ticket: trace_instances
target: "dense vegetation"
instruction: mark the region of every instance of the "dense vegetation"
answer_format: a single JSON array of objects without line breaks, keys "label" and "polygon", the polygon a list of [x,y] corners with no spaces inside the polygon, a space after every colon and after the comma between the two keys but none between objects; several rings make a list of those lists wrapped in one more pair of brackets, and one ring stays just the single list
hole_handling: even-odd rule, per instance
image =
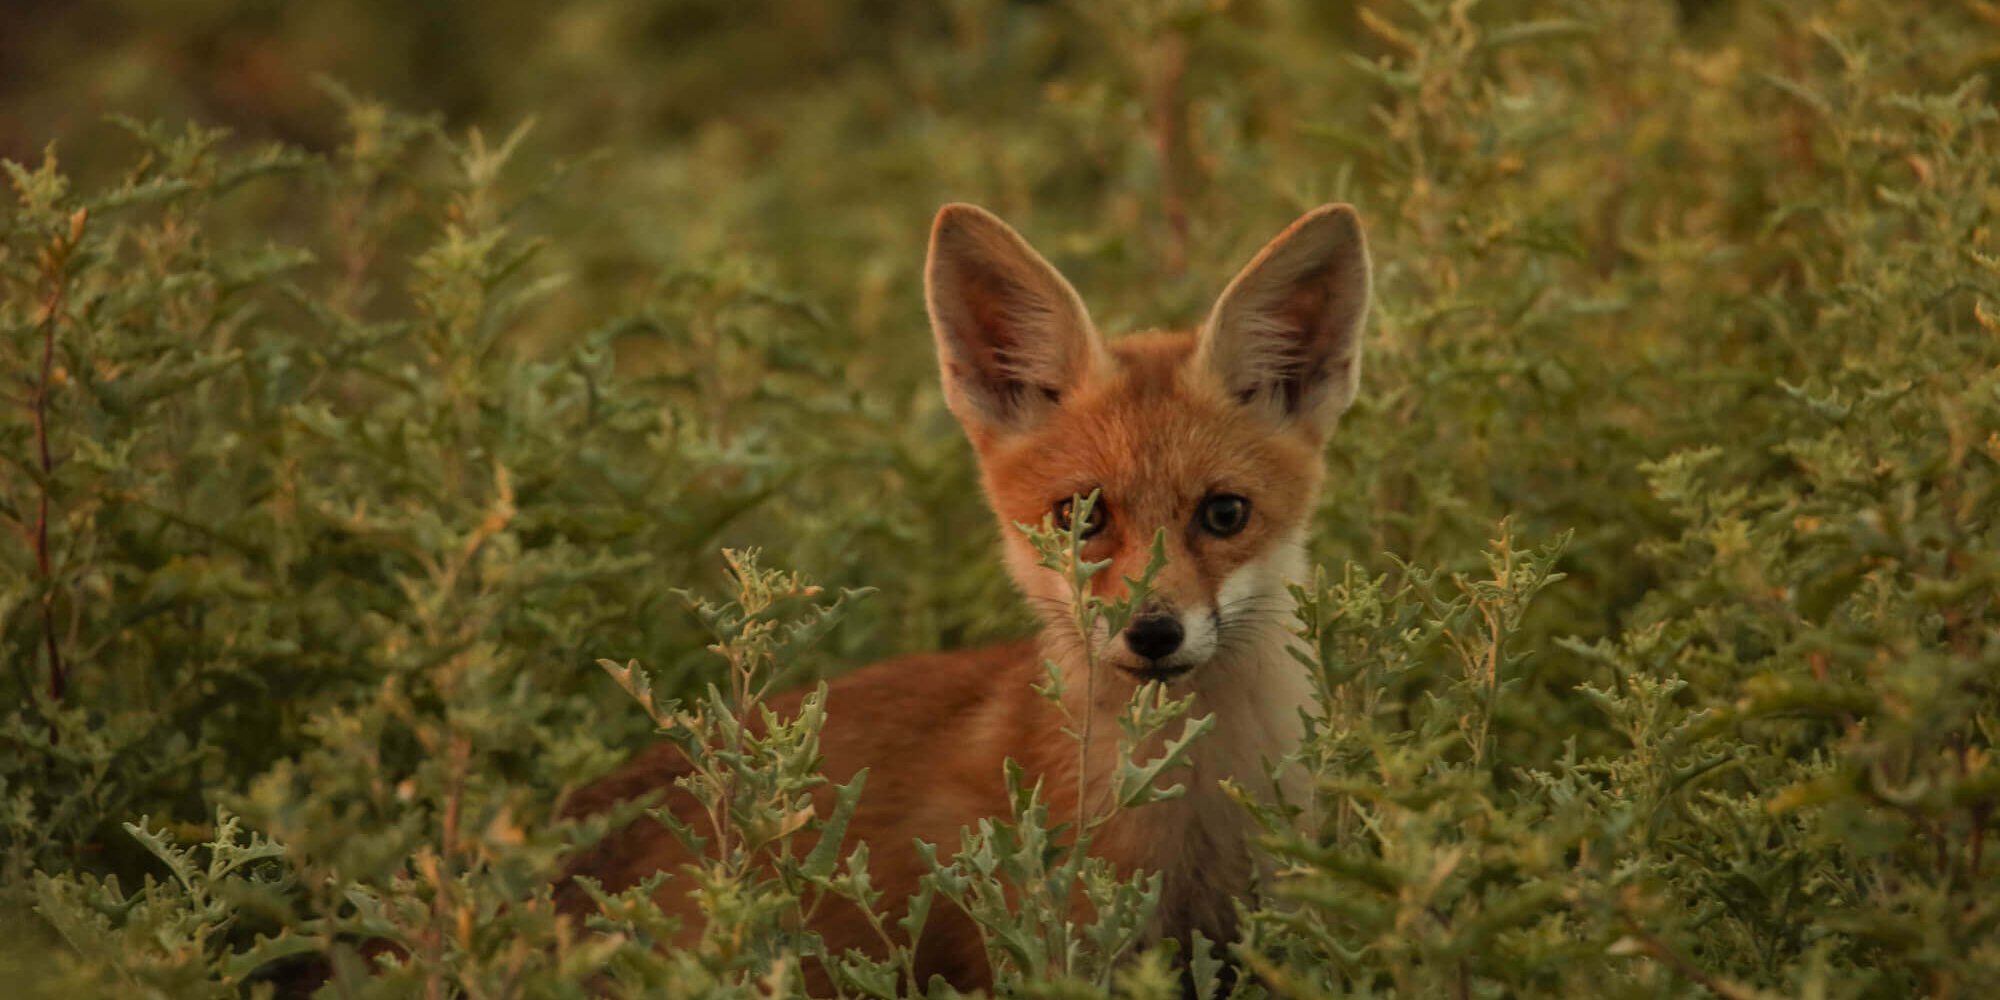
[{"label": "dense vegetation", "polygon": [[[1013,221],[1073,278],[1107,331],[1192,321],[1260,240],[1311,204],[1351,200],[1369,224],[1378,284],[1361,399],[1332,444],[1314,579],[1298,590],[1324,704],[1303,759],[1320,779],[1305,835],[1262,802],[1280,869],[1233,954],[1242,995],[1975,997],[2000,995],[2000,761],[2000,12],[1990,3],[1780,2],[952,3],[810,0],[770,12],[716,2],[249,5],[23,4],[0,46],[8,202],[0,214],[0,659],[0,976],[18,996],[234,996],[327,978],[328,996],[758,995],[791,993],[816,942],[793,918],[822,894],[868,899],[865,864],[815,851],[774,871],[751,862],[839,816],[796,824],[818,716],[758,736],[734,726],[731,670],[799,684],[894,652],[970,645],[1029,627],[998,566],[968,449],[939,401],[918,284],[925,224],[940,201],[978,200]],[[549,821],[558,799],[704,697],[703,732],[737,749],[712,769],[713,795],[773,834],[715,859],[701,947],[664,953],[660,915],[638,894],[606,899],[589,928],[558,923],[547,897],[564,852],[603,829]],[[979,907],[1011,992],[1176,996],[1178,956],[1128,947],[1147,895],[1048,851],[1027,801],[961,859],[941,845],[932,904]],[[833,955],[847,996],[923,992],[896,963]],[[1050,921],[1051,879],[1082,878],[1104,905],[1095,928]]]}]

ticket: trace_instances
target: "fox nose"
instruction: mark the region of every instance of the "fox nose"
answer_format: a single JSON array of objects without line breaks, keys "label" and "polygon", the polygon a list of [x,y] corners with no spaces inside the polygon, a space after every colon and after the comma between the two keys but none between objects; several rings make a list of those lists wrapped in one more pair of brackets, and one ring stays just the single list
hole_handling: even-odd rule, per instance
[{"label": "fox nose", "polygon": [[1134,618],[1124,631],[1125,643],[1136,654],[1146,659],[1156,661],[1170,655],[1180,647],[1184,637],[1184,630],[1177,616],[1156,613]]}]

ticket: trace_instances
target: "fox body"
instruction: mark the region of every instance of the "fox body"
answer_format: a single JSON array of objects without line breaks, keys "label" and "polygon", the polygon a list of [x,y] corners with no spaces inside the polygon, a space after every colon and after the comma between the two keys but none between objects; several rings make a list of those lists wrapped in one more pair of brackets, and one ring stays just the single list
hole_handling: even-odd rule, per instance
[{"label": "fox body", "polygon": [[[1046,622],[1039,638],[971,651],[891,659],[832,682],[821,746],[827,777],[841,784],[864,766],[871,772],[842,849],[869,844],[872,878],[892,907],[911,896],[925,870],[912,842],[956,845],[961,829],[1009,811],[1002,764],[1011,757],[1041,784],[1054,822],[1073,822],[1079,795],[1093,816],[1111,802],[1118,715],[1141,682],[1160,679],[1217,722],[1194,746],[1183,798],[1118,813],[1095,833],[1091,849],[1121,869],[1162,873],[1163,893],[1151,937],[1232,939],[1235,901],[1256,879],[1246,815],[1217,785],[1225,777],[1268,794],[1268,768],[1299,744],[1313,683],[1290,651],[1288,580],[1304,579],[1306,531],[1317,499],[1323,443],[1356,391],[1370,268],[1359,221],[1348,206],[1326,206],[1306,214],[1265,247],[1225,290],[1200,329],[1100,339],[1073,288],[1013,230],[980,208],[951,204],[939,212],[931,236],[925,288],[947,401],[979,455],[985,493],[1003,529],[1007,569]],[[1014,524],[1069,519],[1073,496],[1100,496],[1085,526],[1083,558],[1111,562],[1090,584],[1100,596],[1124,597],[1125,578],[1139,576],[1162,529],[1169,559],[1120,635],[1079,635],[1068,581],[1041,565]],[[572,868],[615,891],[691,860],[661,823],[641,819],[585,853]],[[963,990],[991,983],[979,936],[967,918],[937,907],[918,945],[918,976],[942,975]],[[567,800],[564,813],[584,816],[645,793],[665,791],[685,769],[677,749],[661,743]],[[829,949],[879,950],[878,934],[853,908],[828,906],[813,918]],[[1046,657],[1067,674],[1063,709],[1034,692]],[[666,882],[658,902],[698,930],[699,919],[682,883]],[[1083,763],[1065,729],[1089,715],[1097,734]],[[686,820],[695,818],[685,793],[665,799]],[[575,910],[586,900],[568,886],[559,898]],[[797,694],[773,701],[780,713],[796,708]],[[1085,683],[1086,655],[1094,653],[1099,671]]]}]

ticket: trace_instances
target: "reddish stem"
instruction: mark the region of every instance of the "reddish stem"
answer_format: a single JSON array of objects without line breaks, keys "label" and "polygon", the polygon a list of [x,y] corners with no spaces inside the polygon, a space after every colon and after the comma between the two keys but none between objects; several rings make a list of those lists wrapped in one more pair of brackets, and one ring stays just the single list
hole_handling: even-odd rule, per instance
[{"label": "reddish stem", "polygon": [[[49,551],[49,505],[53,465],[47,430],[47,407],[53,376],[55,334],[67,289],[67,259],[81,236],[85,215],[79,211],[72,219],[69,239],[50,254],[45,275],[51,286],[42,303],[42,355],[38,380],[32,398],[33,417],[39,464],[42,473],[34,541],[37,572],[43,587],[41,605],[46,652],[50,668],[48,692],[53,704],[60,704],[66,696],[66,675],[60,651],[55,620],[53,574]],[[52,716],[49,721],[51,744],[60,738]]]},{"label": "reddish stem", "polygon": [[1186,68],[1187,48],[1185,39],[1177,33],[1169,32],[1156,42],[1153,54],[1151,100],[1153,115],[1155,152],[1158,159],[1161,209],[1168,229],[1164,266],[1170,276],[1179,276],[1186,268],[1189,221],[1185,195],[1182,186],[1188,140],[1183,82]]}]

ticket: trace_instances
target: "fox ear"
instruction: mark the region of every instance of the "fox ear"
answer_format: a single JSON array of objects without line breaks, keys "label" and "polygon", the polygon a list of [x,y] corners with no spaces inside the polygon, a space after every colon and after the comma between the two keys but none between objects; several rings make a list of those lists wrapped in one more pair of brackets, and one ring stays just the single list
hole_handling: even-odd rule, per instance
[{"label": "fox ear", "polygon": [[1081,300],[1066,280],[1012,229],[989,212],[968,204],[949,204],[938,212],[932,230],[926,269],[926,300],[937,346],[947,404],[969,429],[1009,430],[1026,426],[1041,410],[1060,400],[1084,376],[1099,349],[1097,339]]},{"label": "fox ear", "polygon": [[1305,421],[1317,429],[1328,429],[1353,401],[1359,377],[1361,336],[1370,297],[1370,262],[1359,219],[1351,205],[1326,205],[1307,213],[1265,246],[1224,290],[1203,329],[1197,358],[1220,377],[1228,390],[1247,405],[1267,408],[1285,420]]}]

